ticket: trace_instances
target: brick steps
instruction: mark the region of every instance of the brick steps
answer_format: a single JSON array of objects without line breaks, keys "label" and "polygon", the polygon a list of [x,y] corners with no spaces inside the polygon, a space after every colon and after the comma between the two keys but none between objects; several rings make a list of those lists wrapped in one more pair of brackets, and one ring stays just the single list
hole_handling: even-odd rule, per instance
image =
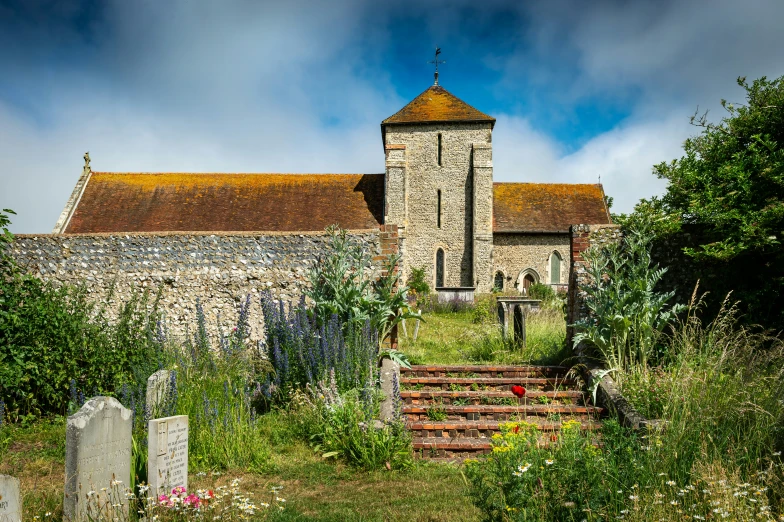
[{"label": "brick steps", "polygon": [[401,377],[401,389],[406,390],[413,389],[417,391],[428,390],[466,391],[493,390],[509,390],[512,385],[521,385],[528,390],[539,390],[543,391],[561,389],[577,385],[576,381],[559,378],[512,377],[492,378],[480,377],[476,378],[464,377]]},{"label": "brick steps", "polygon": [[490,366],[474,365],[436,366],[418,365],[408,369],[401,369],[401,376],[406,377],[537,377],[562,376],[566,374],[569,369],[559,366]]},{"label": "brick steps", "polygon": [[[414,437],[427,438],[438,437],[446,439],[469,438],[490,438],[495,434],[500,432],[500,425],[505,422],[491,421],[436,422],[430,421],[416,421],[407,423],[408,428],[412,433]],[[560,432],[561,422],[531,422],[536,424],[540,432],[545,433]],[[587,431],[596,430],[600,426],[597,422],[586,421],[581,424],[581,429]]]},{"label": "brick steps", "polygon": [[[415,455],[435,461],[455,461],[488,453],[492,450],[491,437],[500,431],[500,425],[511,420],[518,420],[536,424],[541,432],[541,444],[548,444],[557,439],[562,423],[568,420],[578,420],[583,430],[597,430],[605,411],[590,404],[590,398],[579,389],[575,380],[567,377],[568,369],[560,366],[492,366],[466,365],[438,366],[422,365],[401,370],[400,386],[401,412],[407,420],[407,428],[412,432]],[[512,385],[520,385],[527,389],[525,396],[519,399],[511,391]]]},{"label": "brick steps", "polygon": [[577,404],[582,402],[583,396],[582,391],[572,390],[545,391],[535,390],[527,391],[525,397],[519,399],[506,390],[482,391],[460,391],[426,390],[419,391],[411,390],[401,391],[401,400],[406,404],[427,404],[434,403],[452,404],[456,401],[467,401],[467,405],[476,404],[488,404],[497,399],[504,399],[519,405],[535,403],[546,404]]},{"label": "brick steps", "polygon": [[447,419],[463,419],[473,421],[507,421],[513,417],[520,420],[524,420],[528,417],[549,416],[565,416],[578,420],[588,419],[603,414],[603,409],[590,406],[528,405],[509,406],[503,405],[479,405],[463,406],[431,404],[432,405],[408,405],[402,407],[402,413],[409,421],[422,420],[432,420],[432,415],[445,414]]}]

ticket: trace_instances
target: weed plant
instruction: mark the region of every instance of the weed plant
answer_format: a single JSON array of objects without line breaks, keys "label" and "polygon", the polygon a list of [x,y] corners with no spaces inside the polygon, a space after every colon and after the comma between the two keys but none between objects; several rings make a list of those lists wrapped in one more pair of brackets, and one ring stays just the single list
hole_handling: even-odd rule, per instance
[{"label": "weed plant", "polygon": [[325,458],[338,458],[355,467],[368,471],[383,469],[402,469],[410,467],[412,463],[411,437],[400,414],[400,404],[396,407],[397,415],[392,421],[385,423],[378,421],[381,396],[375,388],[356,389],[343,393],[338,390],[334,372],[328,378],[308,387],[304,392],[296,392],[291,403],[289,417],[294,424],[294,431],[299,437],[310,441],[311,445]]}]

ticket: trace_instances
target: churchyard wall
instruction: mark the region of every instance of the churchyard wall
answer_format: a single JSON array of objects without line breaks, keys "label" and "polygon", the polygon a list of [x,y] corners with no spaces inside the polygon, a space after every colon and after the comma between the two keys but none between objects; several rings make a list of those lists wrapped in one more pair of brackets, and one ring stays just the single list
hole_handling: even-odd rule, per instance
[{"label": "churchyard wall", "polygon": [[496,233],[493,237],[493,278],[498,270],[504,274],[504,291],[513,289],[525,270],[534,270],[538,276],[538,282],[550,285],[550,257],[553,252],[557,252],[561,257],[559,284],[566,285],[569,277],[569,259],[570,243],[568,234],[533,234],[511,233],[506,234]]},{"label": "churchyard wall", "polygon": [[[84,284],[88,292],[99,302],[109,297],[109,317],[116,317],[118,305],[128,300],[135,289],[161,290],[161,306],[170,334],[183,335],[195,327],[197,298],[201,301],[209,328],[216,333],[218,324],[230,329],[233,325],[240,305],[249,294],[251,302],[249,317],[252,338],[257,339],[261,334],[260,296],[263,291],[269,291],[273,298],[288,303],[297,302],[308,284],[307,273],[319,254],[327,253],[329,237],[323,232],[257,233],[157,233],[58,235],[17,235],[11,252],[20,265],[33,275],[58,284]],[[396,250],[397,235],[377,230],[350,231],[350,237],[367,249],[378,268],[384,254]]]},{"label": "churchyard wall", "polygon": [[[437,248],[443,248],[445,255],[445,287],[473,287],[473,258],[474,224],[472,160],[474,144],[486,145],[488,159],[484,168],[489,174],[482,177],[483,183],[487,184],[485,192],[492,193],[492,181],[490,157],[491,127],[489,123],[437,123],[439,124],[390,125],[386,128],[387,168],[391,172],[386,194],[388,222],[404,223],[404,238],[402,247],[405,254],[403,273],[406,277],[411,268],[424,268],[430,284],[435,287],[435,261]],[[441,194],[441,227],[438,226],[438,190]],[[441,134],[441,166],[438,162],[438,138]],[[486,228],[492,226],[489,219]]]}]

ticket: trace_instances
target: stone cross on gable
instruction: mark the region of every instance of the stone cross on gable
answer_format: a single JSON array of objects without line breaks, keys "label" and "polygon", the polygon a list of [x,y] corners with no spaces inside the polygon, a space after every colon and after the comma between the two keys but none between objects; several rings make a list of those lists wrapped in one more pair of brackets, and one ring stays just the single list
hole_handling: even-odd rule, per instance
[{"label": "stone cross on gable", "polygon": [[434,81],[434,85],[438,85],[438,75],[439,77],[438,68],[438,64],[445,64],[446,61],[438,59],[438,55],[442,53],[440,47],[436,47],[434,60],[427,62],[430,64],[434,64],[435,66]]}]

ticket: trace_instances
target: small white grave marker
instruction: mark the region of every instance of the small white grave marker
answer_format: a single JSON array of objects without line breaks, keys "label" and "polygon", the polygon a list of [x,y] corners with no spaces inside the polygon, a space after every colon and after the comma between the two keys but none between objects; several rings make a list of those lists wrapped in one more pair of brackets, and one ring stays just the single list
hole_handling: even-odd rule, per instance
[{"label": "small white grave marker", "polygon": [[64,509],[64,516],[67,520],[78,521],[89,519],[120,519],[127,518],[128,503],[124,495],[130,483],[130,466],[132,439],[132,413],[112,397],[95,397],[86,402],[79,411],[67,419],[66,438],[66,467]]},{"label": "small white grave marker", "polygon": [[0,522],[21,522],[22,510],[19,482],[17,478],[6,475],[0,475]]},{"label": "small white grave marker", "polygon": [[183,415],[149,420],[148,459],[148,480],[151,494],[157,495],[170,493],[173,488],[180,486],[187,490],[188,470],[188,443],[189,427],[187,415]]}]

